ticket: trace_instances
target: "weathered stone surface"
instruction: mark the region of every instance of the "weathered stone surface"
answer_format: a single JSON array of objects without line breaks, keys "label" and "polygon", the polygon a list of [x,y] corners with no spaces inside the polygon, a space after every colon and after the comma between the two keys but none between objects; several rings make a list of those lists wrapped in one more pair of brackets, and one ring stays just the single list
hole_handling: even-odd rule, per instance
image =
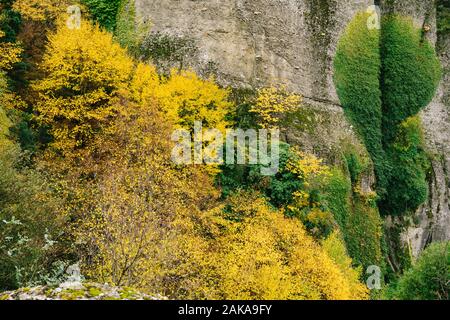
[{"label": "weathered stone surface", "polygon": [[160,295],[152,295],[143,294],[129,288],[123,288],[110,286],[106,284],[90,283],[74,283],[66,282],[57,286],[41,286],[30,288],[24,288],[14,291],[0,293],[0,300],[166,300],[168,299]]},{"label": "weathered stone surface", "polygon": [[356,12],[367,8],[374,1],[362,0],[358,1],[352,0],[339,1],[335,0],[201,0],[167,0],[163,1],[145,0],[136,0],[136,9],[138,14],[150,19],[153,25],[152,32],[159,32],[177,37],[183,36],[194,39],[198,48],[198,57],[190,64],[201,73],[209,62],[216,66],[218,80],[223,84],[258,87],[272,83],[284,83],[292,90],[301,93],[305,96],[338,103],[332,79],[332,60],[340,34]]}]

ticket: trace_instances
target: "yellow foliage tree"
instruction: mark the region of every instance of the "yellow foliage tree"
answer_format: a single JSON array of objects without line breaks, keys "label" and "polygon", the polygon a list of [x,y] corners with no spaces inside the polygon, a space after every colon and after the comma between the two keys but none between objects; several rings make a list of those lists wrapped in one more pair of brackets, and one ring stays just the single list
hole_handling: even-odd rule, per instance
[{"label": "yellow foliage tree", "polygon": [[5,34],[4,32],[0,30],[0,69],[0,73],[11,69],[14,64],[19,62],[20,60],[20,54],[22,53],[22,49],[18,46],[12,43],[4,42],[1,41],[3,37],[4,39]]},{"label": "yellow foliage tree", "polygon": [[[9,133],[9,129],[12,125],[10,120],[1,106],[0,107],[0,153],[2,153],[7,147],[11,145],[11,143],[8,138]],[[0,94],[0,98],[1,100],[1,96]]]},{"label": "yellow foliage tree", "polygon": [[33,88],[39,95],[39,100],[34,107],[38,114],[37,119],[40,124],[50,127],[50,132],[54,139],[52,146],[66,154],[77,148],[85,146],[99,128],[99,124],[110,121],[119,111],[113,100],[117,97],[118,90],[127,85],[134,67],[133,62],[128,56],[125,49],[113,42],[112,35],[89,23],[83,22],[80,29],[69,29],[65,24],[60,23],[57,32],[50,36],[48,48],[41,65],[42,70],[45,74],[44,78],[34,83]]},{"label": "yellow foliage tree", "polygon": [[286,164],[286,169],[304,181],[308,185],[314,178],[321,177],[325,177],[330,175],[329,167],[324,164],[322,159],[316,157],[315,155],[301,151],[298,147],[292,147],[291,149],[292,153]]},{"label": "yellow foliage tree", "polygon": [[212,79],[208,80],[202,80],[193,71],[179,71],[173,70],[169,78],[164,80],[156,92],[159,101],[163,109],[171,120],[177,125],[188,129],[192,129],[194,125],[194,121],[202,121],[205,128],[215,128],[224,131],[229,124],[226,120],[226,115],[231,111],[232,105],[228,100],[229,91],[218,87]]},{"label": "yellow foliage tree", "polygon": [[346,248],[345,243],[339,231],[334,231],[328,238],[322,241],[322,248],[326,251],[328,255],[335,263],[340,269],[343,275],[347,280],[350,286],[350,290],[354,293],[355,299],[361,299],[368,296],[368,291],[367,287],[361,285],[360,281],[362,274],[362,267],[356,268],[356,270],[353,266],[353,261],[349,256]]},{"label": "yellow foliage tree", "polygon": [[315,155],[303,152],[297,147],[292,147],[290,156],[286,164],[286,170],[290,172],[303,181],[302,189],[295,191],[292,195],[292,202],[286,208],[286,213],[290,216],[294,216],[298,218],[302,221],[309,232],[316,237],[323,237],[328,235],[336,226],[334,219],[333,214],[324,208],[319,198],[310,196],[313,193],[317,193],[324,184],[325,178],[330,176],[331,172],[328,166],[323,163],[322,159],[317,158]]},{"label": "yellow foliage tree", "polygon": [[70,4],[74,4],[66,0],[15,0],[13,7],[14,11],[20,12],[22,17],[29,20],[39,21],[43,21],[55,19],[63,13],[67,12],[67,9]]},{"label": "yellow foliage tree", "polygon": [[[366,293],[346,261],[338,263],[309,235],[299,219],[288,219],[280,212],[273,211],[259,195],[244,194],[232,198],[224,205],[217,205],[218,191],[214,189],[211,178],[198,168],[181,168],[174,166],[170,158],[172,143],[169,138],[174,125],[190,128],[195,120],[203,121],[204,126],[224,130],[228,124],[225,117],[232,105],[227,101],[228,91],[219,88],[212,80],[202,80],[191,72],[173,72],[170,78],[160,80],[154,67],[142,64],[135,65],[123,49],[113,42],[110,35],[85,22],[79,30],[70,30],[61,24],[49,40],[49,47],[42,64],[45,77],[33,84],[33,89],[40,95],[36,107],[38,123],[48,127],[54,139],[52,146],[65,155],[78,155],[76,160],[58,157],[59,153],[41,160],[38,167],[52,177],[52,188],[66,204],[59,216],[68,217],[73,223],[69,232],[81,258],[83,271],[90,279],[167,295],[172,298],[229,299],[351,299],[366,298]],[[320,162],[309,159],[291,168],[304,178],[318,175],[323,169]]]},{"label": "yellow foliage tree", "polygon": [[[210,203],[218,196],[209,178],[200,172],[190,168],[182,169],[174,167],[170,158],[171,142],[168,138],[171,128],[170,123],[163,121],[163,115],[156,109],[156,105],[139,104],[140,97],[131,85],[131,95],[138,97],[137,101],[128,96],[126,102],[129,108],[115,119],[114,123],[103,131],[101,135],[97,135],[90,148],[94,152],[86,153],[82,161],[78,163],[80,177],[89,174],[96,177],[90,193],[72,205],[73,212],[80,216],[74,232],[77,242],[87,249],[81,257],[85,274],[96,280],[115,284],[135,287],[148,292],[160,293],[173,297],[208,297],[206,286],[203,291],[198,289],[203,279],[202,272],[207,271],[204,265],[209,263],[204,254],[207,244],[195,228],[195,223],[201,215],[200,208],[208,208]],[[83,194],[86,182],[78,178],[71,194]]]},{"label": "yellow foliage tree", "polygon": [[275,88],[277,87],[270,87],[259,90],[255,103],[250,110],[258,116],[259,120],[259,125],[264,128],[269,128],[276,127],[279,123],[283,116],[290,112],[295,111],[300,105],[302,101],[302,97],[296,94],[289,93],[285,87]]},{"label": "yellow foliage tree", "polygon": [[270,209],[264,200],[256,195],[243,193],[230,199],[225,216],[230,215],[234,219],[222,223],[227,227],[220,230],[225,230],[219,240],[221,251],[219,255],[219,271],[222,282],[219,286],[220,298],[233,299],[367,299],[367,291],[362,283],[357,278],[358,272],[351,268],[346,252],[341,252],[346,261],[337,263],[328,254],[327,250],[323,248],[308,235],[299,220],[286,218],[283,214]]},{"label": "yellow foliage tree", "polygon": [[9,129],[12,125],[11,121],[7,115],[7,111],[9,111],[21,103],[19,98],[8,90],[7,78],[5,72],[11,69],[15,63],[17,63],[21,60],[20,57],[22,50],[20,47],[14,44],[5,42],[1,42],[2,38],[4,38],[5,34],[1,29],[0,32],[0,149],[10,145],[10,141],[6,138],[9,134]]}]

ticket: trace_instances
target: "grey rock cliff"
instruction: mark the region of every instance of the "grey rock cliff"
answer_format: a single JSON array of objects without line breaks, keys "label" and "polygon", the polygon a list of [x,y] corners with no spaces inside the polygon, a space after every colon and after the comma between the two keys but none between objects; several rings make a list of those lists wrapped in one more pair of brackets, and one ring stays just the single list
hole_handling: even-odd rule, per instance
[{"label": "grey rock cliff", "polygon": [[[356,12],[368,9],[375,1],[366,0],[164,0],[135,0],[137,16],[148,18],[152,24],[152,33],[161,33],[177,38],[191,39],[196,47],[195,56],[186,58],[186,65],[205,75],[212,69],[220,84],[242,87],[257,87],[283,83],[291,90],[300,93],[314,106],[327,112],[338,109],[339,103],[332,80],[333,72],[332,63],[339,37]],[[450,108],[448,99],[449,85],[449,64],[450,40],[436,37],[436,16],[434,0],[382,0],[375,3],[381,6],[381,14],[396,12],[412,16],[418,26],[430,25],[431,29],[427,36],[432,42],[437,44],[445,73],[439,92],[434,100],[422,113],[429,151],[435,155],[430,183],[430,197],[428,202],[419,209],[413,221],[402,235],[403,242],[408,245],[415,257],[431,241],[450,240],[450,210],[449,206],[450,182]],[[331,135],[328,140],[333,143],[342,138]],[[344,121],[340,111],[336,119]]]},{"label": "grey rock cliff", "polygon": [[199,73],[209,63],[213,63],[217,69],[218,80],[224,84],[256,87],[273,83],[284,83],[293,91],[300,92],[305,96],[338,103],[332,80],[332,61],[340,34],[356,12],[360,10],[365,10],[373,1],[337,0],[213,0],[166,0],[162,1],[144,0],[136,0],[136,10],[139,15],[149,18],[153,26],[152,32],[160,32],[174,36],[192,38],[198,48],[198,58],[191,64]]}]

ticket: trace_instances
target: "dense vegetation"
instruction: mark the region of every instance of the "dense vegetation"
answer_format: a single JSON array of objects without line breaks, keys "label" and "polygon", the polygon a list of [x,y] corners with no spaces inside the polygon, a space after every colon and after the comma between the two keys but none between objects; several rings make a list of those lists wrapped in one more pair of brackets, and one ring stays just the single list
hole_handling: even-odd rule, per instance
[{"label": "dense vegetation", "polygon": [[[420,119],[417,115],[433,98],[441,77],[441,67],[434,49],[425,37],[424,31],[415,27],[411,18],[394,15],[385,15],[381,22],[381,29],[368,28],[367,21],[369,15],[360,13],[354,18],[347,28],[339,43],[334,63],[335,69],[334,79],[339,97],[347,115],[361,135],[374,163],[377,182],[378,207],[383,216],[408,216],[427,200],[428,194],[427,174],[430,167],[428,156],[424,149],[424,141]],[[396,270],[408,267],[410,258],[402,256],[405,249],[399,245],[398,231],[389,230],[388,234],[398,244],[388,250],[401,261],[400,266],[395,266]]]},{"label": "dense vegetation", "polygon": [[94,19],[96,21],[105,28],[110,31],[114,30],[116,26],[116,17],[119,11],[121,0],[111,0],[107,1],[103,0],[81,0],[89,9],[89,11]]},{"label": "dense vegetation", "polygon": [[384,17],[381,24],[381,31],[375,28],[369,30],[367,24],[368,14],[359,14],[350,24],[340,41],[335,60],[335,81],[339,97],[349,117],[359,130],[374,161],[377,177],[377,188],[380,199],[380,208],[384,214],[399,215],[413,211],[427,199],[427,183],[425,179],[427,166],[419,120],[413,117],[429,103],[434,95],[441,76],[440,64],[432,47],[423,36],[423,32],[414,27],[412,19],[393,15]]},{"label": "dense vegetation", "polygon": [[394,288],[387,295],[395,299],[412,300],[448,300],[450,291],[449,283],[450,271],[449,267],[450,261],[450,245],[447,243],[436,243],[429,246],[423,253],[415,265],[402,276]]},{"label": "dense vegetation", "polygon": [[437,3],[437,26],[438,32],[440,35],[444,34],[448,34],[450,31],[450,1],[448,0],[438,0]]},{"label": "dense vegetation", "polygon": [[[382,203],[400,214],[423,202],[423,183],[427,160],[422,148],[423,139],[418,118],[414,116],[431,97],[435,82],[422,87],[406,98],[411,104],[397,116],[386,114],[403,94],[387,95],[393,85],[387,65],[396,63],[396,58],[380,50],[379,41],[398,43],[398,39],[360,28],[364,15],[359,15],[350,25],[340,44],[335,63],[337,88],[347,114],[359,131],[372,158],[363,147],[344,142],[335,163],[329,163],[293,144],[281,143],[279,172],[273,176],[261,175],[261,165],[180,166],[171,161],[171,152],[174,145],[170,138],[175,129],[183,128],[192,133],[194,121],[202,121],[205,130],[214,128],[223,133],[227,128],[266,129],[277,127],[288,130],[294,121],[303,122],[302,97],[277,86],[242,93],[218,86],[213,79],[203,79],[191,70],[184,70],[181,57],[179,68],[162,75],[149,59],[173,46],[157,46],[144,35],[149,25],[135,20],[134,1],[83,0],[81,28],[68,28],[66,2],[53,0],[0,0],[0,38],[0,290],[44,284],[53,286],[64,280],[67,267],[79,262],[84,277],[89,281],[136,289],[146,293],[182,299],[368,299],[371,294],[365,283],[367,267],[375,265],[384,269],[382,241],[382,222],[377,205],[377,194],[363,185],[363,179],[375,169],[379,177],[386,175],[384,189],[387,194]],[[385,292],[395,298],[445,298],[441,279],[436,290],[433,274],[423,271],[430,265],[443,278],[442,245],[428,249],[414,267]],[[430,46],[418,44],[416,35],[407,33],[410,54],[423,60],[423,68],[415,68],[417,84],[437,79],[439,69]],[[386,174],[387,163],[399,165],[398,172]],[[394,184],[410,191],[396,194]],[[384,131],[391,124],[395,134],[391,137]],[[380,87],[380,69],[386,75]]]}]

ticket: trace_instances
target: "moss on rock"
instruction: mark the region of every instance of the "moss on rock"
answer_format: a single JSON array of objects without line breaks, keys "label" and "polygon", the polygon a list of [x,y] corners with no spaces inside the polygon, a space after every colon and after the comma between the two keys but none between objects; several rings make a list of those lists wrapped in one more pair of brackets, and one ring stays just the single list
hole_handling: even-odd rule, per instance
[{"label": "moss on rock", "polygon": [[139,292],[131,288],[125,287],[116,287],[105,284],[91,283],[92,282],[80,283],[64,283],[56,287],[48,286],[40,286],[32,288],[24,288],[13,291],[0,294],[0,300],[166,300],[166,298],[160,295],[150,295]]},{"label": "moss on rock", "polygon": [[[412,18],[395,15],[389,15],[383,18],[380,31],[376,28],[370,29],[367,23],[369,15],[361,12],[351,22],[339,42],[334,64],[335,69],[334,80],[339,97],[346,114],[362,137],[373,160],[377,179],[377,189],[383,214],[387,215],[391,214],[400,215],[417,209],[427,198],[426,165],[426,155],[423,150],[423,140],[417,141],[421,128],[416,124],[407,119],[416,116],[434,97],[441,75],[441,67],[434,48],[423,36],[422,30],[414,26]],[[360,169],[351,157],[347,159],[352,176]]]}]

